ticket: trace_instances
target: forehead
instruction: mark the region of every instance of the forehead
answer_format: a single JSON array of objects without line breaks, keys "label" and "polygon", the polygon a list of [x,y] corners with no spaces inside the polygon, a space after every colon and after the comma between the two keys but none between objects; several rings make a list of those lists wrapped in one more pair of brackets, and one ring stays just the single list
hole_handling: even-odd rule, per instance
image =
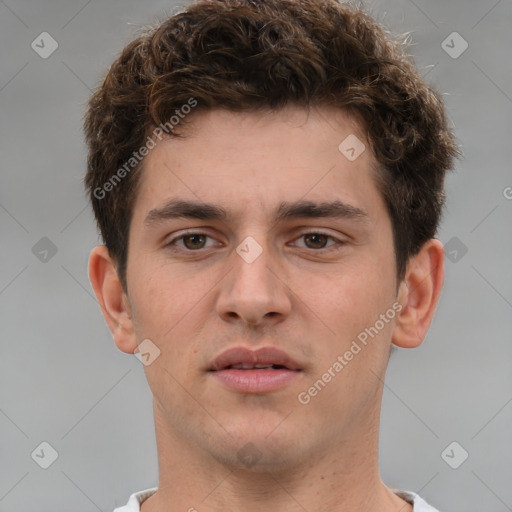
[{"label": "forehead", "polygon": [[147,217],[149,211],[164,207],[172,198],[222,205],[227,217],[238,219],[249,213],[253,217],[275,215],[281,204],[300,201],[329,202],[339,201],[362,211],[370,210],[382,205],[374,180],[376,162],[367,145],[361,128],[355,120],[341,110],[324,108],[307,111],[301,108],[289,107],[277,112],[265,112],[237,113],[224,110],[213,110],[194,113],[182,130],[183,138],[170,138],[158,142],[145,159],[133,217]]}]

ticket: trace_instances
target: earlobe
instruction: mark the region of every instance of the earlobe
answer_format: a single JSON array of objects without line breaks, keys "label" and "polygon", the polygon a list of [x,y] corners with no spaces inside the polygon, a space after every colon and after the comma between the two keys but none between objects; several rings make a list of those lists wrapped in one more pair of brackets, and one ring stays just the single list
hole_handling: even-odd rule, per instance
[{"label": "earlobe", "polygon": [[113,335],[114,340],[118,348],[124,352],[132,354],[137,347],[137,344],[130,305],[118,276],[114,262],[110,256],[106,246],[97,246],[92,250],[89,260],[89,278],[107,324]]},{"label": "earlobe", "polygon": [[398,299],[402,306],[400,313],[396,316],[396,322],[392,335],[392,341],[394,345],[404,348],[413,348],[419,346],[423,341],[430,325],[440,296],[444,277],[444,251],[442,243],[436,239],[430,239],[423,246],[416,256],[412,257],[409,261],[404,279],[400,286]]}]

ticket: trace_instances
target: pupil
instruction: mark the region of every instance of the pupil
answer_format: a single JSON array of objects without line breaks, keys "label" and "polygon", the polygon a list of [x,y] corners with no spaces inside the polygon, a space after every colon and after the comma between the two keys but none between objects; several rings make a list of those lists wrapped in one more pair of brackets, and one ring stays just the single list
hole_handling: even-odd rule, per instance
[{"label": "pupil", "polygon": [[[309,234],[311,235],[306,235],[306,239],[312,240],[313,238],[313,244],[317,249],[320,245],[320,248],[324,247],[326,242],[327,236],[322,234]],[[318,245],[318,239],[320,239],[320,243]],[[317,240],[316,244],[314,240],[315,239]]]},{"label": "pupil", "polygon": [[[310,241],[315,248],[320,248],[325,247],[327,240],[327,236],[322,234],[310,234],[305,236],[306,240]],[[204,235],[196,234],[185,236],[185,244],[189,249],[191,245],[193,249],[204,244]],[[187,241],[191,241],[191,244],[187,243]]]},{"label": "pupil", "polygon": [[[194,234],[192,235],[188,235],[188,236],[184,238],[185,244],[188,248],[197,248],[197,246],[202,244],[203,243],[204,243],[204,235]],[[187,241],[191,241],[189,240],[193,240],[191,244],[188,244]],[[191,245],[193,247],[188,247]],[[199,243],[198,241],[199,238]]]}]

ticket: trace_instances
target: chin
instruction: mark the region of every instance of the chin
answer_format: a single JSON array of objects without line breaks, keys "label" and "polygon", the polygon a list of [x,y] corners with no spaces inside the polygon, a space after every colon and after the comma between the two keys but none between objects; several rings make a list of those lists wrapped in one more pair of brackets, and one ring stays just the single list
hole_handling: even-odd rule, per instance
[{"label": "chin", "polygon": [[232,445],[231,450],[213,454],[216,459],[226,466],[239,471],[247,471],[255,473],[261,473],[278,472],[288,470],[297,466],[301,457],[293,443],[289,443],[287,447],[281,446],[278,448],[274,446],[269,447],[269,442],[264,443],[247,440],[247,442],[240,447]]},{"label": "chin", "polygon": [[306,459],[307,455],[303,453],[303,437],[299,429],[285,428],[275,422],[263,422],[258,423],[254,422],[249,425],[234,425],[232,429],[227,429],[232,435],[224,441],[229,444],[213,456],[224,464],[239,469],[255,472],[264,472],[285,470],[300,463],[302,459]]}]

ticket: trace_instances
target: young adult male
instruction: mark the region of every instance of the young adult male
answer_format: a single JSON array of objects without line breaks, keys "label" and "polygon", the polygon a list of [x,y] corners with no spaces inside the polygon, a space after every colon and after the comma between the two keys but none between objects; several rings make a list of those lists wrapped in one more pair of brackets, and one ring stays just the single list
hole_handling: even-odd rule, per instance
[{"label": "young adult male", "polygon": [[85,123],[89,154],[86,184],[105,245],[91,251],[89,277],[117,347],[128,354],[139,350],[153,398],[159,465],[159,487],[133,494],[122,511],[164,512],[193,511],[427,512],[435,510],[414,493],[389,488],[381,481],[378,465],[378,429],[384,377],[392,345],[409,348],[421,345],[432,319],[443,281],[443,247],[435,237],[443,200],[443,179],[459,150],[447,125],[440,95],[425,84],[400,43],[360,9],[332,0],[201,0],[144,33],[125,48],[90,101]]}]

